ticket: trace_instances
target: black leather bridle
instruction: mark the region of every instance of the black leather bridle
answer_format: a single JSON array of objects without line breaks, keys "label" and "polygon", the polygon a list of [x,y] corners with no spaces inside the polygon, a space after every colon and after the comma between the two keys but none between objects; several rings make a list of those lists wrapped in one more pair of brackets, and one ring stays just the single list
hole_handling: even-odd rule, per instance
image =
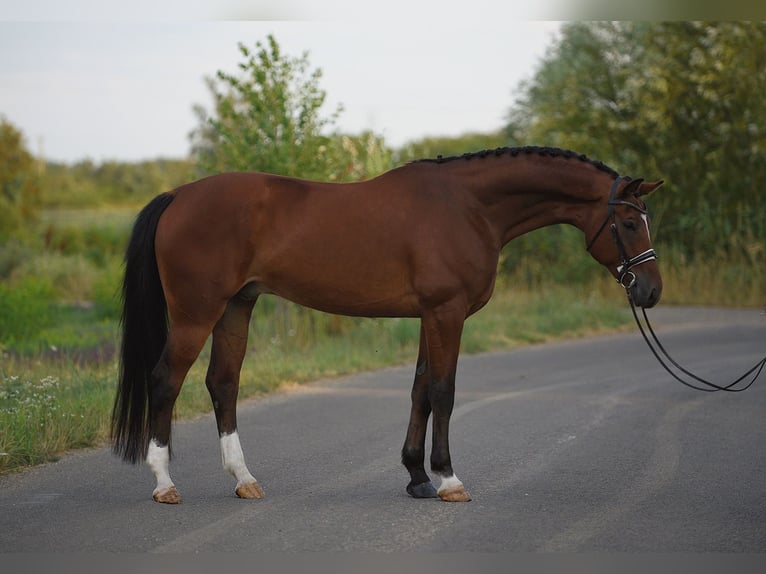
[{"label": "black leather bridle", "polygon": [[609,223],[613,238],[617,246],[620,257],[620,264],[616,269],[618,276],[617,280],[628,292],[636,282],[636,277],[631,269],[645,262],[657,259],[656,252],[651,248],[631,258],[627,254],[623,243],[620,237],[615,219],[614,207],[618,205],[625,205],[637,210],[643,215],[647,215],[647,210],[639,205],[623,200],[616,199],[616,195],[621,183],[632,180],[628,177],[622,176],[615,179],[610,192],[607,215],[604,221],[596,233],[587,245],[586,250],[589,251]]}]

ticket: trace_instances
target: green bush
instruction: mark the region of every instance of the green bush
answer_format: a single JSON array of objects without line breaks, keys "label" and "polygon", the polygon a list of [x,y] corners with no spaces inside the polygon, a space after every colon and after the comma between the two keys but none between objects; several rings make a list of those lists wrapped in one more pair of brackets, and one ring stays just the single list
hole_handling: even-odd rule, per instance
[{"label": "green bush", "polygon": [[33,256],[34,250],[30,245],[20,240],[14,238],[0,245],[0,280],[7,279],[17,267],[21,265],[27,260]]},{"label": "green bush", "polygon": [[47,281],[51,287],[54,299],[60,302],[82,302],[91,300],[93,293],[93,289],[99,274],[97,267],[82,254],[64,255],[44,252],[17,267],[11,276],[10,285],[14,286],[31,278],[37,278]]},{"label": "green bush", "polygon": [[26,277],[12,287],[0,283],[0,343],[4,346],[11,346],[36,336],[39,332],[53,324],[55,317],[53,306],[53,288],[50,280],[44,277]]},{"label": "green bush", "polygon": [[45,247],[50,251],[67,255],[82,254],[95,264],[102,267],[109,258],[123,253],[126,246],[129,231],[113,225],[103,226],[89,226],[73,225],[59,226],[49,225],[45,232]]},{"label": "green bush", "polygon": [[96,279],[92,287],[92,299],[99,317],[106,319],[110,319],[119,320],[121,309],[120,291],[123,274],[123,269],[120,258],[114,257],[107,261],[104,267],[100,270]]}]

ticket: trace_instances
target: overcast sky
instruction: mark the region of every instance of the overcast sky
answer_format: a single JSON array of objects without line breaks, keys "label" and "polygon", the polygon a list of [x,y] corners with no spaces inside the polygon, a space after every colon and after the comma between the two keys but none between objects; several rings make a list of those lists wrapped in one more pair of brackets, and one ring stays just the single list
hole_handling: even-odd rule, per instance
[{"label": "overcast sky", "polygon": [[563,21],[581,19],[760,19],[766,16],[766,5],[758,10],[751,0],[733,0],[723,3],[689,0],[533,0],[174,0],[0,0],[0,113],[24,132],[29,148],[54,160],[107,159],[132,160],[161,156],[182,157],[189,152],[188,134],[198,123],[192,111],[194,104],[209,106],[209,95],[203,79],[220,69],[234,71],[239,61],[238,41],[252,45],[272,32],[286,53],[296,56],[308,50],[312,66],[324,70],[321,87],[329,94],[328,111],[340,102],[345,108],[338,126],[346,133],[372,129],[394,146],[428,135],[454,135],[501,128],[521,81],[530,78]]},{"label": "overcast sky", "polygon": [[[407,4],[394,0],[378,18],[374,12],[330,21],[222,21],[198,12],[206,2],[187,2],[187,12],[145,15],[97,11],[103,3],[79,0],[74,4],[93,5],[96,11],[82,11],[75,17],[59,8],[67,2],[54,2],[43,16],[16,14],[8,3],[0,25],[0,114],[24,132],[29,149],[54,160],[71,162],[87,158],[128,160],[185,156],[189,149],[188,133],[198,124],[191,108],[197,103],[210,107],[209,93],[203,79],[221,69],[233,72],[240,60],[237,42],[252,45],[272,32],[285,52],[296,57],[308,50],[311,65],[324,71],[321,86],[328,94],[327,112],[341,102],[344,108],[338,127],[349,134],[371,129],[384,136],[392,147],[428,135],[456,135],[469,131],[488,131],[501,127],[521,80],[529,78],[560,26],[555,22],[495,19],[488,16],[459,18],[453,13],[429,20],[420,12],[414,18],[391,18],[393,9]],[[45,0],[27,0],[33,4],[45,4]],[[492,4],[496,0],[479,0],[479,4]]]}]

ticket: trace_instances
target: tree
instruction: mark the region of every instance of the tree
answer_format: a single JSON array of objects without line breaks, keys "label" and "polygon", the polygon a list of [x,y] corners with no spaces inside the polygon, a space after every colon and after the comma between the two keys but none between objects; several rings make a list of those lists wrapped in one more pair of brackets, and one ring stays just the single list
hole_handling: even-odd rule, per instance
[{"label": "tree", "polygon": [[340,106],[326,117],[320,113],[326,99],[326,92],[320,88],[321,69],[311,70],[307,53],[296,59],[283,54],[275,38],[269,34],[265,44],[257,41],[254,52],[240,42],[239,50],[243,58],[237,74],[218,71],[215,77],[207,80],[213,99],[213,109],[209,115],[202,106],[196,106],[195,111],[199,119],[199,127],[191,133],[192,153],[201,173],[241,170],[255,170],[306,178],[327,179],[330,164],[331,138],[325,132],[334,125],[342,109]]},{"label": "tree", "polygon": [[[265,44],[257,41],[254,52],[240,42],[239,50],[243,58],[237,74],[218,71],[214,79],[207,80],[213,99],[213,110],[209,115],[201,105],[194,108],[200,125],[191,135],[193,155],[200,175],[226,171],[258,171],[325,181],[351,181],[375,175],[391,167],[391,155],[382,138],[369,131],[356,137],[330,132],[343,108],[339,106],[327,116],[322,113],[327,93],[320,88],[321,69],[311,70],[307,53],[296,59],[283,54],[275,38],[269,35]],[[285,326],[296,317],[309,317],[307,321],[296,319],[314,329],[318,323],[313,312],[277,299],[277,315],[285,333],[291,331]],[[335,316],[330,321],[329,332],[339,333],[349,321]]]},{"label": "tree", "polygon": [[44,207],[97,207],[107,204],[114,205],[118,204],[138,206],[143,204],[159,193],[170,190],[187,182],[194,176],[192,162],[185,159],[159,159],[135,162],[105,161],[97,164],[88,159],[70,165],[53,162],[47,162],[41,184],[43,189],[42,203]]},{"label": "tree", "polygon": [[488,133],[476,132],[467,133],[453,137],[427,137],[406,143],[398,154],[403,162],[426,158],[434,158],[440,155],[445,157],[452,156],[510,145],[508,137],[503,129]]},{"label": "tree", "polygon": [[332,137],[329,144],[328,163],[326,167],[328,180],[342,182],[356,181],[372,177],[393,168],[393,152],[385,143],[384,138],[368,130],[358,135],[337,134]]},{"label": "tree", "polygon": [[22,133],[2,116],[0,116],[0,241],[5,241],[25,223],[33,219],[36,213],[40,195],[40,182],[38,165],[35,159],[26,148]]},{"label": "tree", "polygon": [[655,225],[661,239],[688,253],[701,253],[716,244],[725,252],[751,250],[753,245],[766,245],[766,199],[758,183],[766,180],[766,28],[766,23],[729,22],[712,24],[697,22],[639,23],[587,22],[568,24],[512,108],[507,127],[509,137],[533,143],[566,147],[597,157],[628,175],[664,178],[670,188],[651,200]]}]

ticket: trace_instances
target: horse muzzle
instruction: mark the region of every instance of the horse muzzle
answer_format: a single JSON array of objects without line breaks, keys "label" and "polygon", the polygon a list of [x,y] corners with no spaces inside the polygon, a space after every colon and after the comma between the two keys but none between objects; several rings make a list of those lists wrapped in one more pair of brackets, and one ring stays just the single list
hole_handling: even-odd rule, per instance
[{"label": "horse muzzle", "polygon": [[656,261],[656,252],[650,249],[628,260],[624,258],[622,264],[617,267],[617,282],[625,289],[628,296],[634,304],[643,308],[650,308],[656,305],[659,301],[662,289],[662,284],[658,273],[652,273],[642,269],[643,273],[632,270],[643,264]]},{"label": "horse muzzle", "polygon": [[635,306],[646,308],[652,308],[659,302],[662,291],[662,282],[654,279],[651,274],[639,274],[629,270],[621,274],[618,281],[625,289],[628,296]]}]

